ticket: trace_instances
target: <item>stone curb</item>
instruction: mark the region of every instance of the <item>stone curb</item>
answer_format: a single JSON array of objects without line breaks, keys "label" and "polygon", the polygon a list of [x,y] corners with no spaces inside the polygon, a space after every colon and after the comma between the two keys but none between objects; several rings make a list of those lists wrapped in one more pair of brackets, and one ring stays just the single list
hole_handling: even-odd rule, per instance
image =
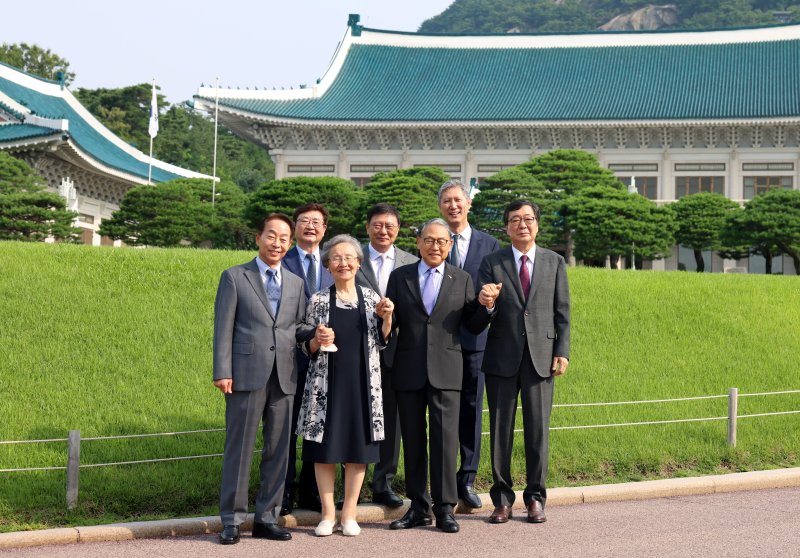
[{"label": "stone curb", "polygon": [[[646,499],[800,486],[800,467],[774,470],[737,473],[721,475],[670,479],[578,487],[553,488],[548,495],[548,505],[553,506],[615,501]],[[220,532],[222,527],[219,517],[206,517],[123,523],[95,526],[0,533],[0,550],[5,549],[60,544],[130,540],[135,539],[208,534]],[[358,508],[358,521],[364,523],[378,522],[402,517],[410,503],[407,499],[403,507],[392,509],[373,504],[361,504]],[[320,517],[318,513],[298,509],[295,513],[284,517],[282,522],[287,528],[316,525]],[[482,510],[471,510],[458,505],[456,513],[472,513],[493,507],[488,494],[481,494]],[[514,508],[523,508],[522,493],[518,491]],[[242,527],[246,531],[252,529],[252,515]]]}]

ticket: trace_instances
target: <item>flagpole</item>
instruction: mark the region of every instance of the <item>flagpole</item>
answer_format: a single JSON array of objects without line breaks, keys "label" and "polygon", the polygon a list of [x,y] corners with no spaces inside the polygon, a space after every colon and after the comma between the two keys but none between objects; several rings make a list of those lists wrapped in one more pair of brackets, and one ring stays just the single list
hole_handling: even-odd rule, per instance
[{"label": "flagpole", "polygon": [[152,80],[152,92],[150,116],[148,131],[150,137],[149,148],[148,182],[148,185],[152,185],[152,172],[153,150],[153,141],[158,129],[158,112],[157,97],[155,83],[155,77]]},{"label": "flagpole", "polygon": [[215,95],[215,108],[214,131],[214,144],[213,159],[212,182],[212,221],[214,215],[216,192],[216,182],[217,178],[216,174],[217,158],[218,128],[219,91],[219,77],[216,78]]}]

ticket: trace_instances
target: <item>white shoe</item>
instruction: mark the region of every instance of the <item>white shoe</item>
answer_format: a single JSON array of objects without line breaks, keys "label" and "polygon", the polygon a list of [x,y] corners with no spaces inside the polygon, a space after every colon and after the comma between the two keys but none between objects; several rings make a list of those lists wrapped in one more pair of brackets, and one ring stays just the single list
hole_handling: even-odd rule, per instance
[{"label": "white shoe", "polygon": [[342,522],[342,534],[345,536],[356,536],[360,534],[361,528],[355,520],[346,520]]},{"label": "white shoe", "polygon": [[315,535],[321,537],[328,536],[332,535],[334,526],[334,520],[326,520],[322,519],[315,529]]}]

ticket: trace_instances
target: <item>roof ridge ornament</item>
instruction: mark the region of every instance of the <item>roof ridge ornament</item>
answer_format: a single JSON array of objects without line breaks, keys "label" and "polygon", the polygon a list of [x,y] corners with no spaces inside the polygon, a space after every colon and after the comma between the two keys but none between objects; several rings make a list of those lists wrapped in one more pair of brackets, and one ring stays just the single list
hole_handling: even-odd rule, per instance
[{"label": "roof ridge ornament", "polygon": [[362,35],[361,34],[363,27],[360,23],[360,14],[349,14],[348,19],[348,26],[351,30],[351,36],[357,37]]}]

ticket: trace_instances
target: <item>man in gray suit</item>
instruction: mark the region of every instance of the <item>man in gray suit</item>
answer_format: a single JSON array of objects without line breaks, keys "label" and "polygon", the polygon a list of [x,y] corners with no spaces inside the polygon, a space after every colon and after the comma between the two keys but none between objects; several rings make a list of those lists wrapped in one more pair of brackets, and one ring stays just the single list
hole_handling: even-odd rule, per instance
[{"label": "man in gray suit", "polygon": [[252,457],[259,422],[263,422],[263,445],[260,470],[260,485],[256,501],[253,537],[288,541],[292,534],[277,525],[287,465],[293,400],[297,381],[295,346],[305,338],[299,328],[305,314],[305,298],[302,279],[282,269],[281,260],[291,244],[293,223],[287,215],[271,213],[260,222],[256,242],[259,248],[258,256],[250,262],[228,269],[222,273],[215,302],[213,353],[213,383],[226,397],[226,432],[220,498],[220,512],[223,528],[220,538],[222,545],[239,543],[241,524],[245,521],[248,508],[248,490]]},{"label": "man in gray suit", "polygon": [[490,493],[495,508],[490,517],[489,523],[505,523],[509,520],[515,496],[511,466],[517,398],[521,392],[526,464],[526,485],[523,495],[529,523],[545,522],[546,485],[549,442],[549,426],[553,395],[553,378],[566,372],[569,362],[570,328],[570,304],[565,260],[557,253],[535,246],[539,220],[539,207],[527,200],[515,200],[506,207],[503,218],[512,246],[484,257],[479,270],[479,282],[482,288],[487,287],[495,297],[493,322],[489,332],[482,368],[484,373],[490,418],[490,436],[493,482]]},{"label": "man in gray suit", "polygon": [[[434,219],[422,225],[416,243],[423,261],[397,268],[390,276],[386,296],[395,303],[395,326],[399,331],[391,381],[396,394],[402,432],[407,493],[412,504],[404,517],[390,524],[390,529],[405,529],[432,524],[431,509],[436,518],[436,527],[447,533],[458,533],[459,526],[453,514],[458,497],[456,482],[456,459],[458,448],[459,395],[462,385],[462,365],[460,331],[462,323],[473,333],[479,333],[491,320],[489,305],[482,292],[477,300],[470,274],[445,262],[452,243],[447,225],[442,219]],[[430,464],[430,496],[427,491],[428,477],[428,464]],[[427,439],[428,422],[430,435],[429,445]]]},{"label": "man in gray suit", "polygon": [[[389,276],[395,268],[418,262],[417,257],[393,245],[399,233],[400,217],[396,208],[386,203],[379,203],[368,209],[366,229],[370,242],[363,247],[366,262],[358,269],[355,283],[372,289],[384,297],[386,293]],[[372,503],[385,505],[391,508],[403,506],[403,500],[393,492],[392,485],[398,466],[401,435],[395,393],[391,386],[391,377],[390,373],[396,348],[396,337],[392,337],[387,347],[381,353],[381,380],[383,399],[385,438],[380,447],[380,461],[374,465],[372,484],[373,494]]]}]

